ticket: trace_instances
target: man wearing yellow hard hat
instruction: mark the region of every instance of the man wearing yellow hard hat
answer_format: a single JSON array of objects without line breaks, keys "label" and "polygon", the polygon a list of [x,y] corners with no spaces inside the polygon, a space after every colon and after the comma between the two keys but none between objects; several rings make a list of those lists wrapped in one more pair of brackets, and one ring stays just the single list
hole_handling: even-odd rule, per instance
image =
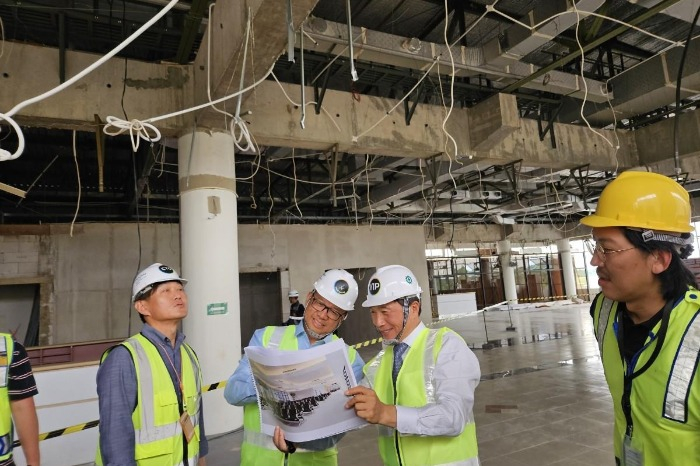
[{"label": "man wearing yellow hard hat", "polygon": [[690,199],[688,192],[671,178],[652,172],[623,172],[603,190],[595,213],[582,219],[580,223],[592,227],[593,239],[590,243],[591,265],[595,266],[601,292],[593,300],[591,312],[606,378],[613,399],[615,419],[614,442],[617,465],[687,466],[700,464],[700,377],[698,373],[700,342],[700,298],[695,277],[682,261],[693,251]]}]

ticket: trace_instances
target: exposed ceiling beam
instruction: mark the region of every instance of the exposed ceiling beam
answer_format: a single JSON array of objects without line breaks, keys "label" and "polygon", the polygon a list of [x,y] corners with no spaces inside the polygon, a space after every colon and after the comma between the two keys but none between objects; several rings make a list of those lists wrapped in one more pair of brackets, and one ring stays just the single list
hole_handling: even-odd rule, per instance
[{"label": "exposed ceiling beam", "polygon": [[561,67],[579,57],[583,48],[584,53],[601,45],[607,41],[616,37],[626,30],[631,26],[635,26],[679,1],[680,0],[664,0],[649,10],[639,13],[626,20],[624,25],[619,25],[607,33],[588,43],[574,50],[566,56],[542,68],[528,76],[517,81],[500,90],[500,92],[509,93],[518,89],[535,79]]}]

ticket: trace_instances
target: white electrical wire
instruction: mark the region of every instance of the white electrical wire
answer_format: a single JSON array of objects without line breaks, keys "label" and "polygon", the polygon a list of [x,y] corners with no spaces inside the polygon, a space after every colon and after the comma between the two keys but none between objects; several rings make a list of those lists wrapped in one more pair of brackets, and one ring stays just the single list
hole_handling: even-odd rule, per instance
[{"label": "white electrical wire", "polygon": [[[193,107],[140,121],[136,120],[127,121],[116,117],[107,117],[107,123],[103,129],[104,134],[113,135],[107,129],[110,125],[125,129],[129,125],[134,125],[138,128],[146,126],[153,127],[152,123],[182,115],[188,113],[206,108],[236,97],[256,87],[268,77],[273,71],[274,63],[268,70],[263,77],[247,87],[237,92],[225,96],[218,99],[201,104]],[[160,133],[158,133],[158,138],[146,137],[142,131],[138,131],[138,135],[150,142],[157,142],[160,138]],[[120,134],[126,130],[116,133]]]},{"label": "white electrical wire", "polygon": [[[297,103],[291,99],[280,82],[274,73],[270,73],[279,86],[284,95],[289,102],[296,107],[300,107],[302,104]],[[321,109],[326,115],[336,128],[338,132],[341,132],[341,128],[339,126],[335,121],[327,110],[321,105]],[[315,105],[318,103],[314,101],[306,102],[306,105]]]},{"label": "white electrical wire", "polygon": [[107,116],[103,131],[106,135],[115,136],[128,132],[131,140],[132,148],[135,153],[138,149],[140,140],[143,139],[149,142],[158,142],[161,138],[161,133],[154,125],[134,119],[130,121],[125,120],[112,116]]},{"label": "white electrical wire", "polygon": [[79,167],[77,156],[76,137],[77,131],[73,130],[72,144],[74,160],[76,168],[76,173],[78,184],[78,194],[75,213],[71,223],[70,230],[70,237],[73,238],[73,230],[75,222],[76,221],[80,206],[82,189]]},{"label": "white electrical wire", "polygon": [[22,131],[18,124],[9,116],[5,114],[0,113],[0,120],[5,120],[12,128],[16,132],[18,140],[18,145],[14,153],[10,153],[10,152],[4,149],[0,148],[0,161],[14,160],[20,156],[23,152],[25,144],[24,136]]},{"label": "white electrical wire", "polygon": [[179,0],[171,0],[163,9],[115,48],[85,69],[60,85],[40,95],[22,102],[18,104],[6,114],[11,117],[24,107],[40,101],[57,93],[67,88],[80,79],[93,71],[126,47],[167,13]]},{"label": "white electrical wire", "polygon": [[[26,100],[18,104],[5,114],[0,114],[0,119],[3,119],[9,123],[17,133],[20,141],[18,149],[12,154],[5,150],[0,149],[0,161],[10,160],[15,159],[22,154],[24,147],[24,139],[20,127],[10,118],[20,110],[25,107],[45,99],[67,88],[97,68],[110,59],[132,42],[174,7],[178,0],[171,0],[163,9],[116,47],[98,60],[71,78],[58,86],[38,96]],[[158,136],[160,139],[160,132]]]},{"label": "white electrical wire", "polygon": [[578,9],[577,8],[575,2],[572,2],[577,19],[575,29],[575,39],[580,51],[580,75],[584,89],[584,97],[580,109],[580,116],[586,124],[589,130],[607,142],[610,147],[614,149],[616,154],[620,147],[618,143],[617,147],[604,135],[600,132],[594,129],[584,114],[584,109],[588,96],[588,87],[586,79],[584,75],[585,65],[585,53],[579,35],[579,28],[581,20]]},{"label": "white electrical wire", "polygon": [[406,94],[401,100],[400,100],[389,110],[376,122],[371,126],[360,134],[352,136],[352,142],[358,142],[359,138],[363,137],[370,132],[375,128],[394,111],[397,107],[403,103],[428,75],[434,66],[435,67],[439,60],[439,56],[434,58],[432,63],[429,68],[425,71],[423,75],[416,83]]}]

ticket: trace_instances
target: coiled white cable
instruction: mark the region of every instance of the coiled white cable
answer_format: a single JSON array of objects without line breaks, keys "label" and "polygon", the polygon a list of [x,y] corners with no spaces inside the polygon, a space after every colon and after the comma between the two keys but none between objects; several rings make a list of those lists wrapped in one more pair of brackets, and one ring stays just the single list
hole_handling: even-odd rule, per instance
[{"label": "coiled white cable", "polygon": [[130,121],[123,120],[113,116],[106,117],[106,123],[103,129],[104,133],[110,136],[116,136],[128,132],[130,137],[133,151],[136,152],[139,146],[140,138],[150,142],[158,142],[161,138],[161,133],[154,125],[134,119]]},{"label": "coiled white cable", "polygon": [[19,157],[22,153],[24,149],[25,142],[23,134],[18,124],[9,116],[5,114],[0,113],[0,120],[5,120],[14,130],[17,134],[18,142],[18,146],[14,153],[10,153],[10,152],[4,149],[0,148],[0,161],[14,160]]},{"label": "coiled white cable", "polygon": [[24,147],[24,139],[20,127],[10,118],[20,110],[27,106],[45,99],[65,89],[103,64],[114,56],[137,38],[161,18],[178,3],[179,0],[171,0],[163,9],[115,48],[73,77],[52,89],[42,94],[26,100],[18,104],[5,114],[1,114],[0,118],[6,120],[13,128],[17,132],[20,143],[18,148],[15,153],[11,154],[7,151],[0,149],[0,161],[16,159],[22,154]]}]

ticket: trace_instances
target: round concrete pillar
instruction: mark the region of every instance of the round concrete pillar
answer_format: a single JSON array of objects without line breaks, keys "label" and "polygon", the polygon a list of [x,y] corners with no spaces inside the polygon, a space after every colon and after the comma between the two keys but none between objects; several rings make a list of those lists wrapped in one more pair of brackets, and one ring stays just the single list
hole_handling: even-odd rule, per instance
[{"label": "round concrete pillar", "polygon": [[517,290],[515,280],[515,267],[511,265],[511,245],[509,240],[502,240],[497,242],[497,251],[499,258],[502,272],[502,276],[504,287],[505,298],[508,302],[508,304],[517,304],[518,300],[517,295]]},{"label": "round concrete pillar", "polygon": [[556,243],[560,258],[564,281],[564,285],[566,296],[570,298],[577,296],[577,289],[575,275],[575,269],[573,260],[570,249],[570,244],[568,239],[564,238],[565,239],[558,239]]},{"label": "round concrete pillar", "polygon": [[[186,341],[196,350],[200,361],[205,385],[227,380],[236,367],[240,358],[241,341],[238,266],[237,213],[233,137],[228,133],[213,133],[198,131],[180,137],[178,143],[181,250],[182,275],[189,280],[186,288],[189,302],[189,315],[183,322],[183,330],[187,337]],[[215,435],[231,431],[242,426],[242,409],[228,405],[220,389],[204,394],[206,435]]]}]

